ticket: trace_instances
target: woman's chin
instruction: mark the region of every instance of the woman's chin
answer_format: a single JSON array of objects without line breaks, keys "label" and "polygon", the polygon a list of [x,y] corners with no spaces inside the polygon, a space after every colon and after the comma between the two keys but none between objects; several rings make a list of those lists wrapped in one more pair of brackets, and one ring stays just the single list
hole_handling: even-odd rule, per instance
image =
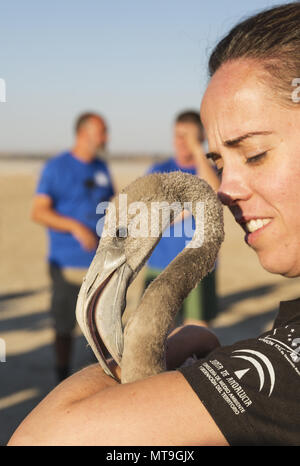
[{"label": "woman's chin", "polygon": [[295,261],[288,261],[286,256],[285,258],[279,256],[278,259],[274,258],[274,254],[270,254],[272,257],[266,255],[258,254],[259,261],[263,268],[270,273],[275,274],[281,275],[288,278],[294,278],[300,276],[300,263],[295,263]]}]

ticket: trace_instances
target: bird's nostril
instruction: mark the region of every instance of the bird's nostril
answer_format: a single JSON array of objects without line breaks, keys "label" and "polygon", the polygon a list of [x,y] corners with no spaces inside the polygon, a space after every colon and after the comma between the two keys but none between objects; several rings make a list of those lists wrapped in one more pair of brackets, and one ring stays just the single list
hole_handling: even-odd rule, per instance
[{"label": "bird's nostril", "polygon": [[127,227],[118,227],[116,230],[116,237],[119,238],[126,238],[128,233]]}]

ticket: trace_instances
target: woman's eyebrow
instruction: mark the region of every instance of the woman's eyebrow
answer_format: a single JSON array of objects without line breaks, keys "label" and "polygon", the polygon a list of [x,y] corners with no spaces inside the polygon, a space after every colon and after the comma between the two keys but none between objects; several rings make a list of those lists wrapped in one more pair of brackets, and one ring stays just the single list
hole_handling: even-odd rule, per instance
[{"label": "woman's eyebrow", "polygon": [[[240,143],[249,138],[256,136],[273,134],[273,132],[269,131],[257,131],[255,132],[250,132],[233,139],[226,140],[224,143],[225,146],[231,147],[235,147],[239,145]],[[215,152],[208,152],[205,156],[209,159],[213,159],[211,160],[215,161],[222,156],[221,155]]]},{"label": "woman's eyebrow", "polygon": [[225,146],[235,146],[239,144],[246,139],[249,138],[260,135],[269,135],[273,133],[270,131],[258,131],[256,132],[250,132],[233,139],[226,140],[224,143]]}]

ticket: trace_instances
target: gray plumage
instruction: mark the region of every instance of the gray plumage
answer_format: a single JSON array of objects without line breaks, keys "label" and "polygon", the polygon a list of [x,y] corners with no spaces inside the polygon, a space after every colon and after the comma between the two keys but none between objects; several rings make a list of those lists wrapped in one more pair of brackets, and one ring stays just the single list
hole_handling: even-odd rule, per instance
[{"label": "gray plumage", "polygon": [[[223,212],[222,207],[211,187],[203,180],[195,176],[179,172],[175,172],[167,174],[154,174],[136,180],[123,191],[128,197],[128,203],[136,201],[142,201],[150,207],[150,202],[160,202],[165,201],[170,204],[177,202],[191,202],[194,207],[199,201],[204,203],[204,244],[198,248],[185,248],[150,285],[145,292],[137,309],[131,316],[126,325],[124,332],[124,348],[121,362],[122,374],[122,383],[130,382],[156,374],[165,370],[165,363],[164,350],[166,337],[177,313],[184,299],[195,286],[213,269],[219,249],[224,237],[223,224]],[[136,274],[144,264],[160,238],[127,238],[123,240],[127,262]],[[160,234],[166,225],[160,224]],[[131,217],[127,219],[130,227]]]}]

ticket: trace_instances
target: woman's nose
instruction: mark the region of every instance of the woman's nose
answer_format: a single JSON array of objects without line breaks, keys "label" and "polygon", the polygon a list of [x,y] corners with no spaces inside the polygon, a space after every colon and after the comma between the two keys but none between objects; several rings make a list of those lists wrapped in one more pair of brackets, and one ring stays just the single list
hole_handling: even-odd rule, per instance
[{"label": "woman's nose", "polygon": [[224,205],[231,206],[242,200],[248,200],[251,196],[251,190],[248,184],[246,177],[240,172],[234,169],[229,168],[223,169],[222,177],[220,186],[217,194],[220,200]]}]

